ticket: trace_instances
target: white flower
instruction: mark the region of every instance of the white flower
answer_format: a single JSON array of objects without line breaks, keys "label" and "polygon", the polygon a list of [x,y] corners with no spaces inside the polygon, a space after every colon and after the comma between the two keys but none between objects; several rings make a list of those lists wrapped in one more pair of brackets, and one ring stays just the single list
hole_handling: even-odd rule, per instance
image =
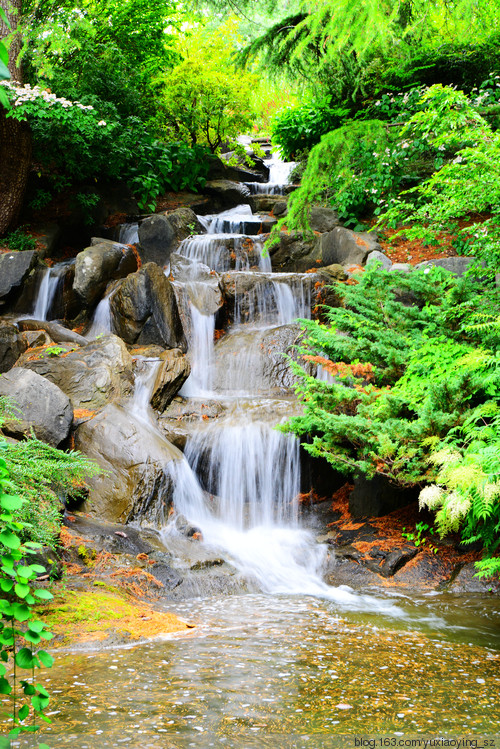
[{"label": "white flower", "polygon": [[99,126],[106,126],[106,122],[107,121],[101,120],[97,123],[98,125]]}]

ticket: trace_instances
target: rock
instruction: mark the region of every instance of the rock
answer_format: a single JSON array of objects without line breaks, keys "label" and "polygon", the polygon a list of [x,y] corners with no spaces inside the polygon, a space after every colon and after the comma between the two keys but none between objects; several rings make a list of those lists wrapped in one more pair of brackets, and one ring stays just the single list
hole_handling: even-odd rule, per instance
[{"label": "rock", "polygon": [[105,472],[89,480],[89,497],[83,509],[96,515],[101,519],[113,522],[127,522],[136,519],[147,520],[161,526],[165,523],[171,505],[172,487],[172,478],[168,470],[173,463],[183,461],[182,453],[157,432],[144,423],[134,420],[122,405],[110,404],[92,419],[79,426],[75,433],[75,447],[99,464]]},{"label": "rock", "polygon": [[185,352],[186,346],[174,291],[172,286],[156,263],[148,263],[138,271],[128,276],[113,294],[110,301],[110,307],[116,333],[127,343],[156,344],[166,348],[180,348]]},{"label": "rock", "polygon": [[377,250],[375,250],[369,254],[366,263],[366,267],[368,267],[377,263],[381,264],[382,268],[386,270],[391,270],[392,264],[392,260],[383,253]]},{"label": "rock", "polygon": [[34,349],[39,347],[43,347],[47,344],[54,343],[46,331],[40,330],[34,331],[25,331],[22,335],[23,339],[26,343],[28,349]]},{"label": "rock", "polygon": [[139,226],[139,252],[141,259],[144,264],[153,262],[163,268],[169,261],[170,255],[174,248],[176,238],[174,229],[168,218],[162,214],[155,214],[145,219]]},{"label": "rock", "polygon": [[385,578],[392,577],[412,559],[416,556],[419,550],[414,545],[406,544],[401,548],[390,551],[380,550],[375,546],[370,550],[369,554],[371,558],[364,557],[360,562],[365,566]]},{"label": "rock", "polygon": [[22,336],[21,336],[17,327],[11,324],[5,323],[0,323],[0,374],[10,370],[18,359],[28,346],[28,341]]},{"label": "rock", "polygon": [[22,331],[38,331],[42,330],[46,331],[52,340],[57,343],[72,343],[85,346],[88,342],[86,338],[60,324],[55,322],[41,321],[29,319],[24,319],[17,322],[18,328]]},{"label": "rock", "polygon": [[292,357],[296,356],[292,347],[301,340],[302,332],[299,325],[292,324],[277,327],[250,331],[240,330],[223,337],[216,343],[215,387],[217,391],[233,391],[259,393],[278,393],[289,392],[298,380],[291,370],[289,362],[282,354],[289,353]]},{"label": "rock", "polygon": [[158,531],[150,528],[136,528],[132,526],[108,522],[75,512],[64,518],[64,525],[78,537],[84,537],[87,547],[94,548],[97,552],[104,551],[119,554],[127,554],[135,556],[142,554],[154,556],[158,555],[163,561],[169,556],[165,550]]},{"label": "rock", "polygon": [[178,242],[183,240],[192,235],[200,234],[204,233],[204,229],[197,216],[189,207],[181,207],[166,214],[166,216],[174,231],[175,237]]},{"label": "rock", "polygon": [[[220,179],[244,182],[267,182],[269,179],[269,167],[266,166],[262,158],[252,155],[253,166],[247,165],[240,156],[233,151],[224,154],[220,157],[210,157],[210,167],[208,175],[208,180],[216,180]],[[235,165],[230,165],[223,162],[236,159],[240,162]]]},{"label": "rock", "polygon": [[208,181],[205,185],[204,192],[218,201],[222,209],[229,209],[241,204],[250,204],[253,210],[254,205],[249,188],[239,182],[222,179]]},{"label": "rock", "polygon": [[28,369],[18,367],[0,376],[0,395],[5,396],[12,400],[15,406],[14,410],[20,421],[9,421],[4,425],[4,429],[13,435],[28,434],[32,428],[37,438],[53,446],[58,446],[68,435],[73,418],[73,411],[68,397],[54,384],[38,374]]},{"label": "rock", "polygon": [[321,268],[321,272],[326,274],[330,277],[335,280],[341,281],[346,280],[348,276],[344,269],[342,265],[338,264],[333,264]]},{"label": "rock", "polygon": [[0,253],[0,302],[6,302],[11,294],[18,292],[37,262],[38,254],[33,250],[16,252]]},{"label": "rock", "polygon": [[53,580],[62,578],[63,566],[61,558],[58,552],[51,548],[43,546],[43,547],[27,557],[29,565],[35,564],[43,566],[45,568],[45,572],[37,573],[37,579],[48,579]]},{"label": "rock", "polygon": [[339,220],[338,213],[331,208],[327,207],[313,206],[309,211],[308,220],[309,226],[311,230],[323,233],[331,231],[339,225]]},{"label": "rock", "polygon": [[412,271],[413,270],[413,266],[411,264],[407,263],[394,263],[389,269],[390,272],[395,272],[408,273]]},{"label": "rock", "polygon": [[223,306],[224,300],[221,288],[220,276],[206,265],[174,253],[171,257],[171,274],[176,282],[181,282],[184,294],[178,294],[179,284],[175,284],[177,302],[181,302],[180,297],[187,297],[196,308],[204,315],[213,315]]},{"label": "rock", "polygon": [[[283,196],[277,195],[267,195],[254,195],[253,197],[256,213],[267,212],[271,212],[275,215],[280,215],[286,211],[287,203],[283,200]],[[275,210],[275,206],[283,204],[284,208],[281,214],[276,214]]]},{"label": "rock", "polygon": [[477,570],[473,562],[469,562],[461,565],[449,585],[445,586],[448,592],[459,593],[486,593],[493,592],[497,594],[500,590],[500,581],[496,578],[482,578],[476,577]]},{"label": "rock", "polygon": [[92,307],[102,296],[109,281],[115,279],[124,277],[137,268],[137,261],[131,248],[116,243],[106,242],[101,242],[85,249],[77,255],[75,265],[75,272],[73,288],[75,294],[85,308]]},{"label": "rock", "polygon": [[162,353],[160,359],[161,363],[156,376],[153,388],[153,393],[151,399],[151,406],[159,412],[163,412],[175,397],[190,374],[191,369],[187,356],[178,349],[173,349]]},{"label": "rock", "polygon": [[408,489],[403,489],[391,483],[383,476],[377,475],[370,479],[360,475],[354,479],[354,488],[349,498],[349,511],[353,517],[378,517],[386,514],[398,508],[405,506],[418,498],[418,490]]},{"label": "rock", "polygon": [[210,399],[206,404],[197,399],[186,399],[178,397],[174,399],[161,416],[158,423],[162,431],[170,442],[183,451],[188,437],[199,429],[202,420],[207,423],[222,416],[227,410],[226,403]]},{"label": "rock", "polygon": [[425,268],[431,266],[435,266],[443,268],[460,277],[464,275],[469,268],[476,262],[476,258],[471,257],[457,256],[458,257],[453,257],[428,260],[418,264],[414,267],[417,269]]},{"label": "rock", "polygon": [[320,248],[322,264],[324,265],[339,264],[344,266],[357,265],[363,265],[367,258],[368,254],[374,251],[381,251],[381,247],[376,240],[373,234],[365,233],[356,233],[344,227],[339,226],[332,230],[322,235],[320,239]]},{"label": "rock", "polygon": [[276,271],[287,272],[304,272],[313,267],[317,267],[322,264],[321,257],[320,247],[316,237],[307,238],[302,234],[298,232],[281,232],[279,243],[270,246],[269,250],[271,257],[272,268]]},{"label": "rock", "polygon": [[42,352],[42,357],[36,360],[24,362],[23,366],[46,378],[56,385],[70,398],[73,409],[98,410],[111,401],[130,395],[133,389],[133,381],[132,359],[122,340],[115,335],[110,334],[66,354],[62,357],[50,357]]},{"label": "rock", "polygon": [[287,215],[288,209],[288,205],[286,201],[283,196],[276,196],[280,198],[275,204],[273,209],[273,213],[276,218],[281,218]]},{"label": "rock", "polygon": [[201,533],[200,529],[193,525],[188,521],[184,515],[180,514],[175,517],[174,525],[177,532],[189,538],[195,535],[195,533]]}]

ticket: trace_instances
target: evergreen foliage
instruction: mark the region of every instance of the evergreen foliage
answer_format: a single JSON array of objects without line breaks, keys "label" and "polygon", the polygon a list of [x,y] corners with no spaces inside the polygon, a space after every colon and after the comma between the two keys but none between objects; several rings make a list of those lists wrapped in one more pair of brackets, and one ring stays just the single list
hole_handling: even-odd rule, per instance
[{"label": "evergreen foliage", "polygon": [[377,473],[402,486],[421,486],[436,481],[440,489],[424,490],[421,501],[434,510],[443,505],[437,520],[440,532],[456,529],[465,518],[464,539],[482,538],[488,554],[495,550],[499,539],[500,501],[498,494],[498,402],[500,398],[500,336],[497,327],[473,323],[484,304],[477,282],[458,278],[439,268],[428,268],[408,274],[389,273],[376,266],[366,270],[351,287],[337,283],[335,290],[343,298],[343,307],[327,309],[328,324],[302,320],[307,336],[299,351],[305,361],[319,364],[330,376],[328,382],[309,375],[301,365],[291,363],[300,380],[296,392],[304,407],[303,415],[291,419],[284,429],[309,438],[303,447],[315,457],[324,457],[334,468],[346,474],[361,473],[371,477]]}]

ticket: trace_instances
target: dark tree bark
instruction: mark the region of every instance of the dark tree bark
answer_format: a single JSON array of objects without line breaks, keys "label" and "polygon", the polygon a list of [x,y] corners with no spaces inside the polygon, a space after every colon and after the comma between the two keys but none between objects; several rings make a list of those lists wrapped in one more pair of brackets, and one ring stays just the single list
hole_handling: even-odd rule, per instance
[{"label": "dark tree bark", "polygon": [[[18,219],[21,209],[26,188],[31,160],[32,145],[30,128],[27,124],[6,116],[6,111],[0,105],[0,235],[4,234]],[[13,81],[22,83],[22,73],[21,66],[16,64],[21,46],[21,40],[20,35],[15,33],[21,8],[21,0],[0,0],[0,6],[6,13],[11,25],[10,31],[0,20],[0,40],[10,36],[9,53],[9,69]],[[17,9],[17,14],[12,11]]]}]

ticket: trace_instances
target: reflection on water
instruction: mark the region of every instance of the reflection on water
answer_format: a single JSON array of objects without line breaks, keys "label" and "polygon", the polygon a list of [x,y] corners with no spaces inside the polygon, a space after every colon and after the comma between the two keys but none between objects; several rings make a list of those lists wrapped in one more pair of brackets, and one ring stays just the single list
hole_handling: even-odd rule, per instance
[{"label": "reflection on water", "polygon": [[456,643],[446,632],[405,631],[403,622],[395,623],[370,614],[344,614],[330,602],[305,597],[249,595],[236,597],[199,600],[176,604],[176,613],[198,625],[192,634],[136,647],[89,655],[59,655],[46,683],[53,696],[51,708],[53,725],[43,736],[51,747],[103,748],[124,746],[145,748],[224,747],[328,747],[334,735],[375,733],[389,735],[429,734],[437,731],[446,735],[497,734],[500,730],[500,708],[497,698],[500,685],[499,652],[469,643]]}]

